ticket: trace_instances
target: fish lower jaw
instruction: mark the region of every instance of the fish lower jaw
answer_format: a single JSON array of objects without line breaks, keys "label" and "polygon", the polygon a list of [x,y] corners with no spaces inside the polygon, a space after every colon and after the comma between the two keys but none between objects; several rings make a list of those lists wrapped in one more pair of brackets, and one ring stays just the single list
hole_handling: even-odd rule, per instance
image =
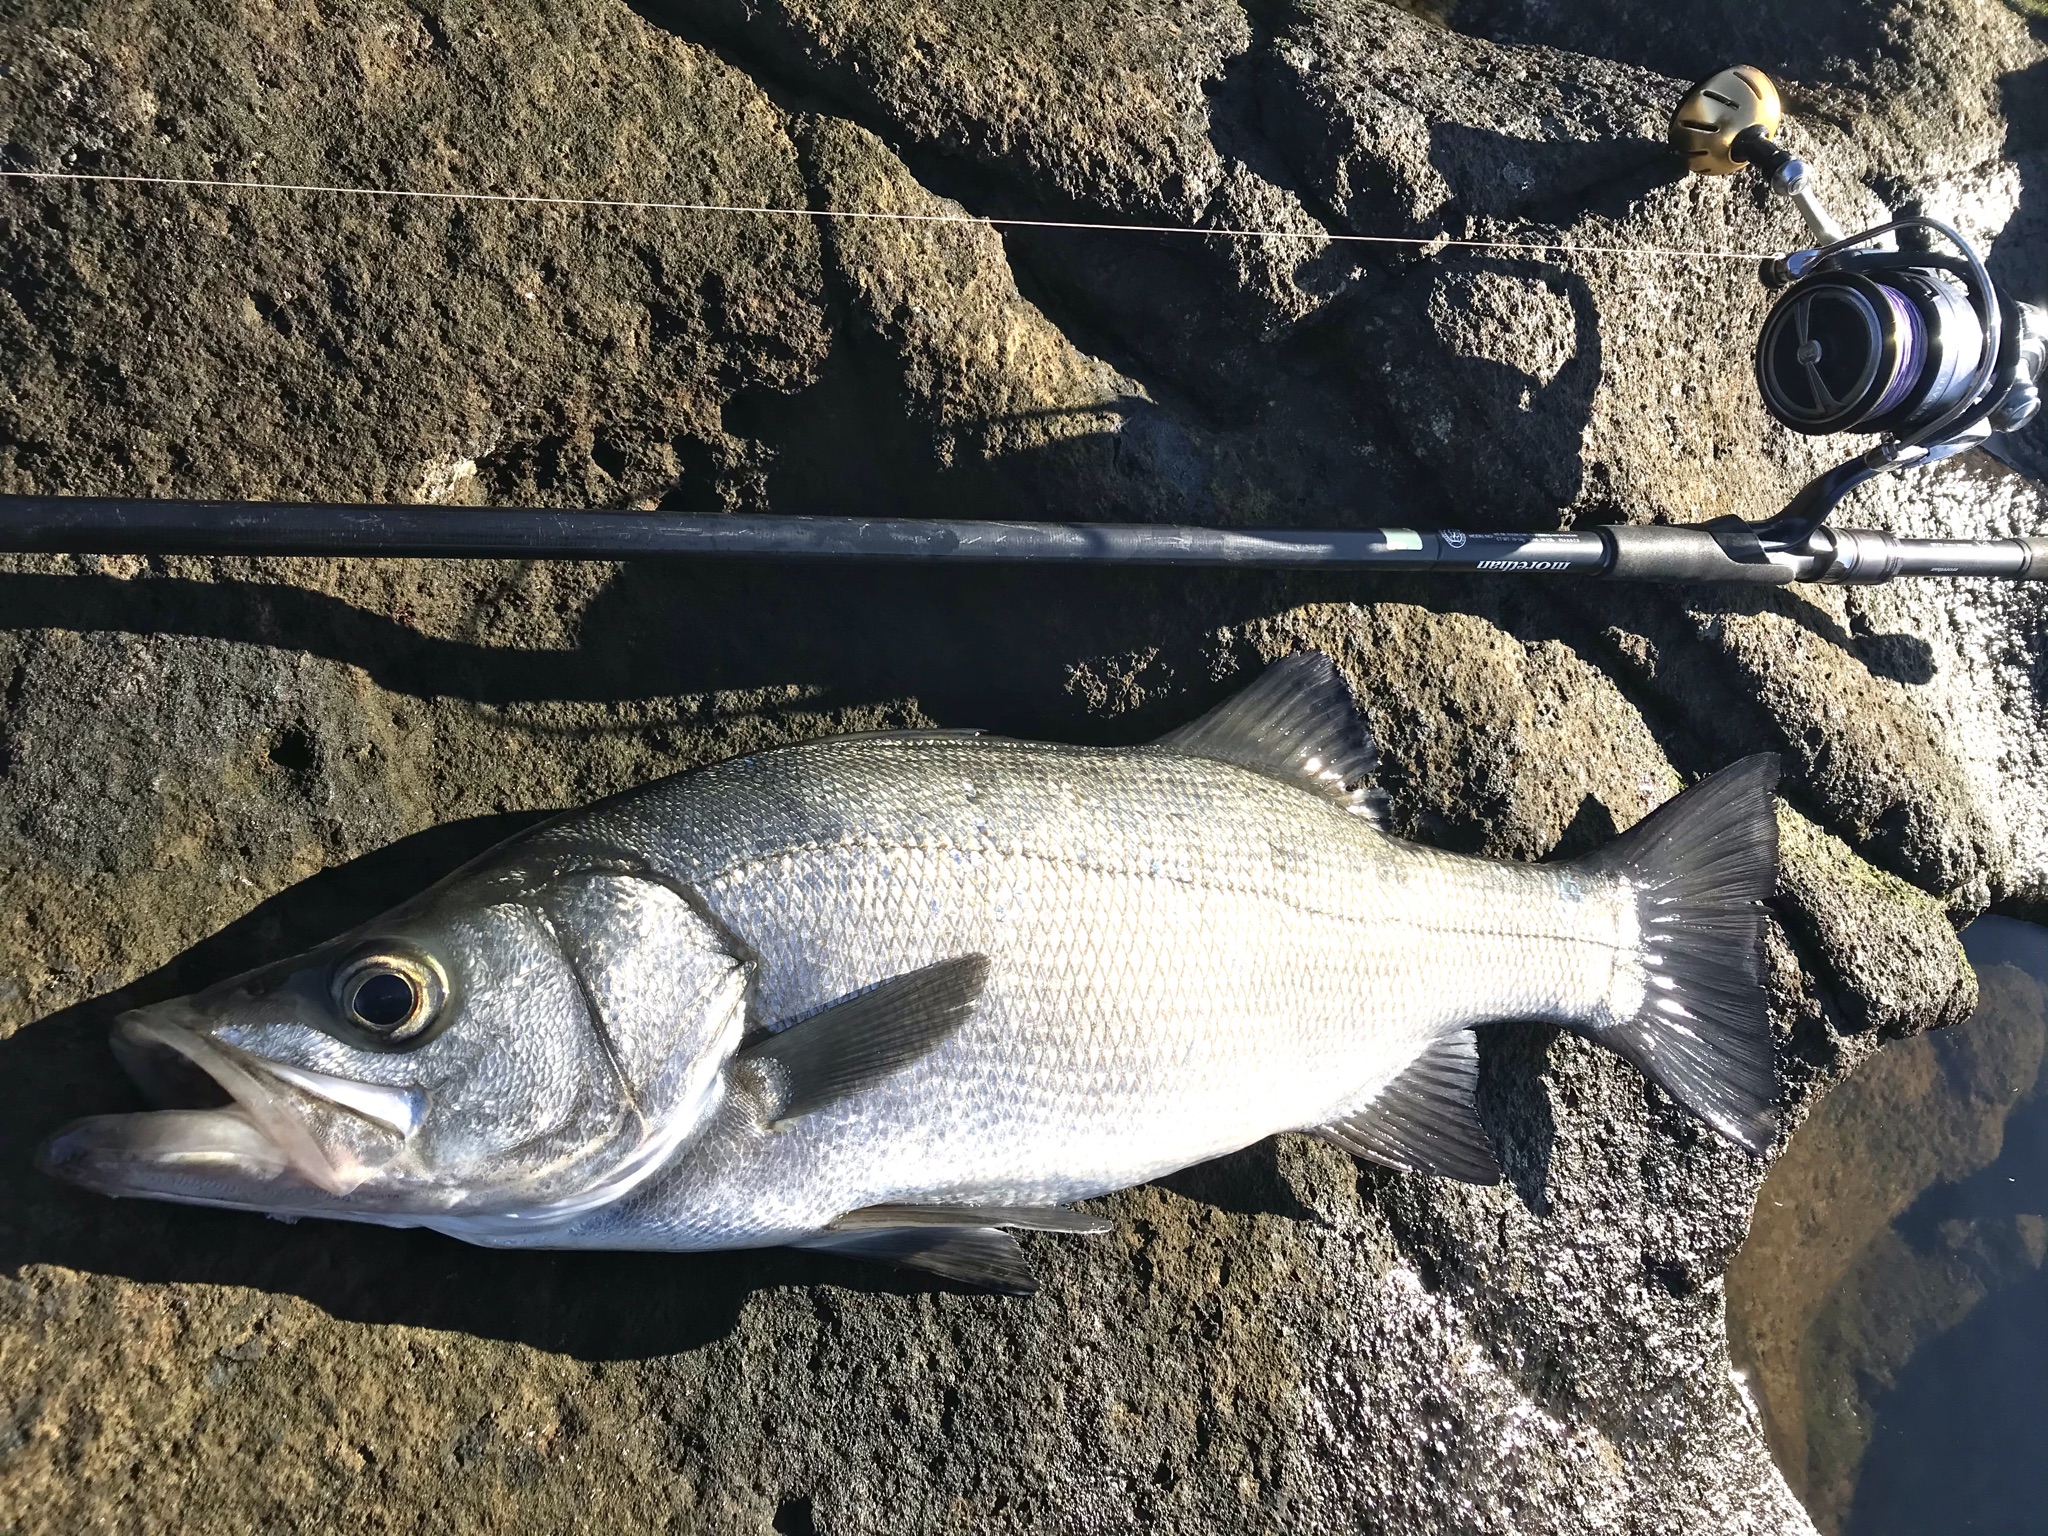
[{"label": "fish lower jaw", "polygon": [[[241,1105],[207,1109],[167,1109],[83,1118],[64,1127],[39,1147],[35,1160],[38,1172],[97,1194],[115,1198],[133,1197],[261,1214],[287,1220],[316,1217],[403,1228],[437,1225],[434,1209],[396,1209],[388,1198],[365,1202],[355,1190],[338,1196],[308,1181]],[[340,1176],[343,1181],[367,1179],[374,1170],[345,1168]]]},{"label": "fish lower jaw", "polygon": [[221,1109],[156,1111],[91,1117],[66,1126],[40,1148],[35,1161],[40,1172],[102,1194],[117,1197],[134,1195],[196,1203],[267,1208],[303,1185],[288,1160],[239,1105]]},{"label": "fish lower jaw", "polygon": [[[125,1015],[117,1024],[113,1043],[117,1055],[146,1093],[164,1081],[163,1060],[171,1057],[204,1075],[232,1104],[201,1109],[171,1107],[130,1116],[100,1117],[107,1121],[129,1121],[134,1134],[131,1158],[140,1159],[157,1146],[174,1147],[180,1157],[201,1157],[207,1131],[218,1131],[224,1145],[239,1155],[249,1152],[252,1135],[269,1144],[270,1157],[253,1159],[251,1166],[279,1165],[268,1176],[274,1180],[285,1169],[324,1195],[343,1199],[374,1172],[355,1159],[328,1153],[316,1140],[293,1104],[307,1091],[242,1054],[182,1024],[146,1011]],[[215,1121],[187,1120],[158,1127],[146,1123],[161,1115],[221,1117]]]}]

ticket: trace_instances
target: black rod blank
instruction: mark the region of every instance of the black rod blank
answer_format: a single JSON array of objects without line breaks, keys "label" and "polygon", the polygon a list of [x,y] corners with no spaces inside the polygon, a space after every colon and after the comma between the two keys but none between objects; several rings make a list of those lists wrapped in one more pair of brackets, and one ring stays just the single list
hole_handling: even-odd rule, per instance
[{"label": "black rod blank", "polygon": [[1882,581],[1898,575],[1964,575],[2024,579],[2048,576],[2048,539],[1918,540],[1859,530],[1822,530],[1804,552],[1766,554],[1699,527],[1629,525],[1558,532],[1493,533],[1383,528],[1314,531],[888,518],[675,514],[426,505],[351,505],[47,496],[0,496],[0,552],[607,560],[680,557],[943,563],[1029,563],[1585,574],[1627,580],[1777,584],[1795,581]]}]

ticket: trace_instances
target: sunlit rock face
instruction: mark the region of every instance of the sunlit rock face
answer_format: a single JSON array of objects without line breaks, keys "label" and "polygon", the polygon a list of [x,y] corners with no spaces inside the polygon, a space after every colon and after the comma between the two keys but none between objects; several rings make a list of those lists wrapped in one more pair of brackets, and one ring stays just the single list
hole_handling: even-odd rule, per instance
[{"label": "sunlit rock face", "polygon": [[[1486,1037],[1482,1110],[1509,1182],[1477,1191],[1377,1171],[1294,1137],[1104,1202],[1113,1238],[1032,1240],[1045,1291],[1019,1304],[809,1256],[499,1256],[428,1237],[90,1201],[30,1178],[28,1148],[62,1120],[128,1104],[102,1040],[111,1014],[346,928],[540,813],[734,753],[830,731],[932,723],[1123,743],[1181,724],[1268,656],[1314,644],[1338,658],[1380,736],[1398,829],[1435,845],[1526,858],[1584,851],[1704,772],[1754,750],[1784,755],[1784,873],[1768,950],[1788,1129],[1860,1060],[1969,1013],[1977,994],[1953,926],[1985,908],[2044,909],[2042,608],[2024,592],[1945,585],[1786,594],[1356,579],[15,557],[0,562],[0,1044],[0,1506],[21,1530],[380,1530],[1782,1532],[1810,1529],[1727,1359],[1723,1276],[1746,1235],[1763,1168],[1705,1133],[1612,1056],[1525,1025]],[[895,222],[0,181],[0,490],[727,509],[1474,528],[1772,511],[1837,452],[1772,427],[1747,376],[1766,301],[1749,262],[1673,253],[1786,249],[1797,223],[1746,185],[1679,179],[1661,121],[1711,44],[1788,78],[1794,141],[1848,220],[1911,192],[1987,240],[1999,278],[2035,300],[2048,262],[2041,27],[1996,0],[1790,8],[1725,1],[1700,23],[1663,5],[804,0],[343,7],[25,0],[0,19],[0,166],[921,216]],[[1851,521],[1977,535],[2048,526],[2038,493],[1997,467],[1958,463],[1866,492]],[[1196,239],[928,222],[952,212],[1258,232]],[[1574,256],[1357,244],[1345,234],[1602,246]]]}]

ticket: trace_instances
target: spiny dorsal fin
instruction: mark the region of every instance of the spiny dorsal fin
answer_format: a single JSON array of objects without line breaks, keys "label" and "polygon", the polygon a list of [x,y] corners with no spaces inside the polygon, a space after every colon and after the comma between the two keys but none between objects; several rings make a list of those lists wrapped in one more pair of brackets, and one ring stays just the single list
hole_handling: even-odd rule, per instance
[{"label": "spiny dorsal fin", "polygon": [[918,1269],[989,1290],[1016,1295],[1032,1295],[1037,1289],[1036,1279],[1020,1246],[1005,1232],[989,1226],[919,1225],[848,1231],[828,1229],[792,1246],[838,1253]]},{"label": "spiny dorsal fin", "polygon": [[975,954],[943,961],[880,983],[744,1049],[735,1058],[735,1070],[750,1078],[771,1128],[831,1104],[926,1055],[966,1022],[987,980],[989,957]]},{"label": "spiny dorsal fin", "polygon": [[832,1220],[829,1230],[847,1232],[923,1226],[973,1226],[1008,1227],[1081,1235],[1100,1235],[1112,1229],[1107,1219],[1061,1206],[992,1206],[887,1204],[853,1210]]},{"label": "spiny dorsal fin", "polygon": [[1343,678],[1328,656],[1314,651],[1295,654],[1271,665],[1255,682],[1202,717],[1161,737],[1156,744],[1182,753],[1226,762],[1316,790],[1383,827],[1386,822],[1386,800],[1371,780],[1378,763],[1377,748]]},{"label": "spiny dorsal fin", "polygon": [[1316,1129],[1315,1134],[1357,1155],[1405,1171],[1432,1174],[1477,1184],[1499,1183],[1500,1171],[1476,1112],[1478,1065],[1475,1038],[1470,1030],[1462,1030],[1429,1046],[1367,1106],[1341,1120]]}]

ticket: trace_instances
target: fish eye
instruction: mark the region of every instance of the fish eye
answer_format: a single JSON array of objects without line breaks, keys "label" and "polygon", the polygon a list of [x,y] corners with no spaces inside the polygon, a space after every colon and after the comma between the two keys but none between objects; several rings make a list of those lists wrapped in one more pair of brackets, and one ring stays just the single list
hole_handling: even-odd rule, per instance
[{"label": "fish eye", "polygon": [[448,989],[439,966],[424,956],[383,950],[358,955],[336,968],[332,984],[333,999],[344,1020],[388,1048],[423,1043],[445,1004]]}]

